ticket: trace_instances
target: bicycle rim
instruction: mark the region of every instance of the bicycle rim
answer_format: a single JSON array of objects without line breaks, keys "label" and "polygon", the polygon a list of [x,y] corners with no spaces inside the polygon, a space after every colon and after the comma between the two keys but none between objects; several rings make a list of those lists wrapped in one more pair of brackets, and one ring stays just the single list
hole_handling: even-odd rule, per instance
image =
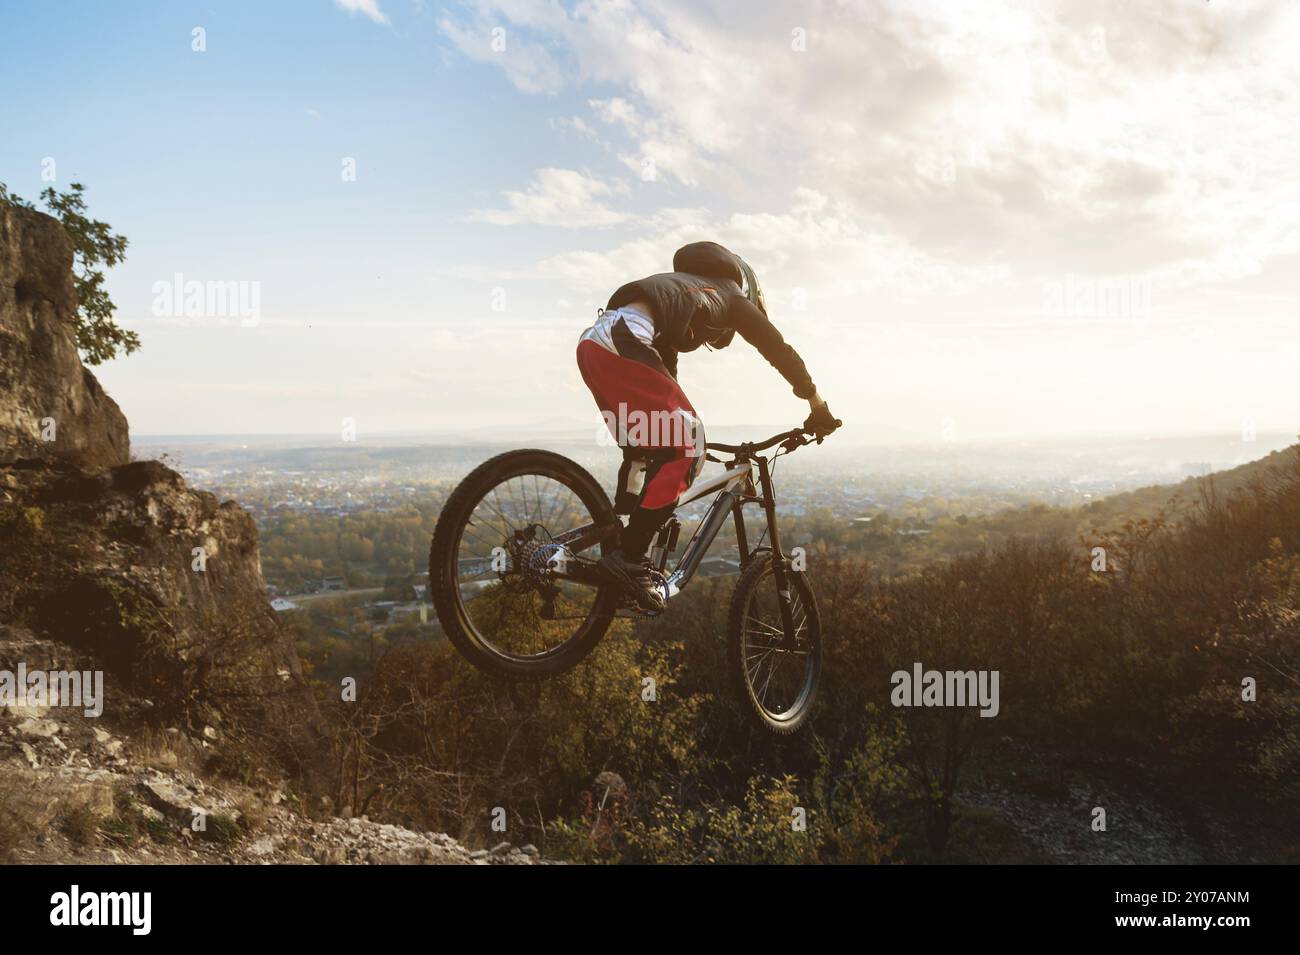
[{"label": "bicycle rim", "polygon": [[502,477],[469,503],[456,538],[454,585],[461,621],[475,643],[488,653],[516,663],[538,663],[564,652],[570,641],[579,636],[591,618],[603,612],[599,591],[593,587],[557,578],[553,572],[564,549],[554,542],[563,532],[594,521],[597,516],[563,476],[534,469]]}]

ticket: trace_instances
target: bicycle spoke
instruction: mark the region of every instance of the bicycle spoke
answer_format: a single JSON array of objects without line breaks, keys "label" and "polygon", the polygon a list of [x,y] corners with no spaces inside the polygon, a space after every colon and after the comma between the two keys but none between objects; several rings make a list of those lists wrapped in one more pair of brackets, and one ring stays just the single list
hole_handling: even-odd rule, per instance
[{"label": "bicycle spoke", "polygon": [[[533,505],[529,502],[527,482],[523,475],[516,479],[518,480],[522,504],[522,511],[526,519],[526,522],[530,524],[537,523],[536,518],[541,515],[534,511]],[[517,503],[515,499],[512,494],[512,502]]]},{"label": "bicycle spoke", "polygon": [[465,534],[469,534],[477,540],[486,548],[487,553],[490,557],[492,550],[500,544],[492,544],[467,529],[462,535],[462,541]]},{"label": "bicycle spoke", "polygon": [[[530,471],[505,477],[482,493],[462,527],[458,549],[457,592],[468,624],[480,640],[502,655],[525,659],[552,653],[565,644],[596,609],[600,589],[586,583],[553,576],[549,562],[556,535],[572,526],[595,525],[595,518],[572,487],[548,475]],[[491,569],[492,552],[504,547],[508,558],[505,572]]]},{"label": "bicycle spoke", "polygon": [[[769,649],[758,655],[758,661],[751,670],[748,670],[750,680],[752,684],[754,678],[761,668],[763,663],[770,655],[773,650]],[[752,658],[748,657],[746,662]]]},{"label": "bicycle spoke", "polygon": [[775,663],[769,666],[767,678],[763,685],[763,688],[759,695],[760,703],[765,704],[768,689],[771,683],[772,678],[775,673]]},{"label": "bicycle spoke", "polygon": [[471,526],[477,528],[481,527],[485,533],[498,534],[503,540],[510,535],[511,525],[502,516],[500,521],[490,513],[490,504],[481,513],[477,504],[474,513],[477,519],[473,519],[466,524],[465,531]]},{"label": "bicycle spoke", "polygon": [[495,503],[488,502],[486,496],[482,502],[495,510],[505,523],[508,528],[517,529],[520,525],[516,510],[516,516],[512,518],[508,516],[504,513],[504,506],[501,502],[498,488],[492,488],[491,494]]},{"label": "bicycle spoke", "polygon": [[[507,530],[507,534],[516,527],[516,524],[512,523],[510,518],[508,518],[498,506],[489,501],[485,498],[480,501],[480,504],[486,505],[489,509],[494,510],[501,519],[504,525]],[[495,488],[492,493],[495,495]]]},{"label": "bicycle spoke", "polygon": [[748,615],[746,619],[751,621],[763,628],[772,635],[779,637],[785,636],[780,629],[772,625]]},{"label": "bicycle spoke", "polygon": [[574,499],[573,490],[564,485],[560,485],[565,488],[565,494],[562,498],[558,493],[555,497],[554,509],[548,510],[545,525],[549,527],[555,519],[564,514],[566,505]]},{"label": "bicycle spoke", "polygon": [[758,580],[742,619],[741,651],[743,670],[752,698],[760,710],[773,718],[790,718],[808,696],[814,679],[817,650],[811,615],[797,587],[792,586],[789,601],[790,631],[786,631],[780,598],[775,592],[772,572],[768,569]]}]

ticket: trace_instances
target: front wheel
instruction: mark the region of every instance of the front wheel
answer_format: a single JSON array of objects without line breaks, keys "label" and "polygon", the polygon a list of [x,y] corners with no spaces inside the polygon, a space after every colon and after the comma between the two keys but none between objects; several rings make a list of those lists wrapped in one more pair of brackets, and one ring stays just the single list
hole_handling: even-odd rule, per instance
[{"label": "front wheel", "polygon": [[785,634],[771,553],[756,557],[742,574],[732,597],[728,631],[728,660],[732,681],[748,714],[767,731],[780,735],[792,735],[802,728],[810,716],[820,676],[822,661],[821,625],[816,600],[805,574],[787,570],[794,633]]}]

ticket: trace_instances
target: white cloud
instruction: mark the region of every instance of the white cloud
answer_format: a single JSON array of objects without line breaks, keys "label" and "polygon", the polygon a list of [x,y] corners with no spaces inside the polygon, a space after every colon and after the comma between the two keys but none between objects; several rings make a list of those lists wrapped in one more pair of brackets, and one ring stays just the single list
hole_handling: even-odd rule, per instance
[{"label": "white cloud", "polygon": [[741,251],[758,272],[773,307],[783,310],[798,290],[801,297],[825,309],[886,288],[903,296],[912,288],[941,291],[986,285],[1006,279],[1006,268],[991,264],[955,267],[896,236],[874,231],[856,219],[847,207],[810,188],[795,189],[786,211],[735,214],[719,219],[703,209],[666,208],[645,219],[644,233],[601,252],[580,249],[546,257],[533,270],[534,277],[555,281],[568,290],[590,294],[607,293],[633,277],[671,270],[672,253],[683,244],[707,238]]},{"label": "white cloud", "polygon": [[[1296,307],[1295,263],[1300,261],[1300,138],[1292,132],[1300,98],[1300,5],[1248,0],[1232,4],[1155,0],[1076,0],[1002,5],[875,0],[746,3],[743,19],[723,0],[528,3],[523,0],[466,0],[443,28],[463,54],[494,67],[536,108],[579,113],[601,148],[580,153],[593,181],[655,161],[656,179],[628,175],[627,214],[592,221],[613,228],[573,234],[567,248],[522,241],[503,256],[509,277],[537,294],[514,301],[601,303],[625,281],[670,268],[672,251],[687,240],[716,239],[746,256],[760,273],[776,323],[804,356],[834,406],[862,420],[924,427],[954,415],[963,431],[1015,433],[1135,427],[1211,430],[1235,416],[1292,420],[1295,403],[1276,373],[1296,352],[1288,322]],[[771,374],[749,348],[683,358],[683,381],[708,419],[754,420],[766,413],[767,390],[736,400],[729,382]],[[1150,293],[1150,315],[1053,317],[1044,306],[1044,288],[1067,278],[1137,283]],[[492,215],[503,221],[556,221],[560,204],[535,182]],[[573,163],[575,126],[536,147],[549,165]],[[505,29],[506,48],[489,51],[491,29]],[[581,198],[609,214],[607,194]],[[794,28],[805,30],[806,50],[790,46]]]},{"label": "white cloud", "polygon": [[[498,65],[522,92],[554,94],[567,89],[602,91],[588,100],[593,119],[613,136],[619,160],[635,171],[649,157],[664,183],[685,186],[734,207],[765,208],[764,200],[811,182],[870,234],[887,235],[961,271],[1003,262],[1027,276],[1076,272],[1141,272],[1184,282],[1251,273],[1273,256],[1300,251],[1300,231],[1293,227],[1300,139],[1292,134],[1300,72],[1292,50],[1300,39],[1300,6],[1263,3],[1205,4],[1151,0],[997,6],[860,0],[833,5],[751,4],[744,19],[697,0],[561,5],[477,0],[464,20],[445,20],[444,29],[476,59]],[[493,24],[507,29],[508,49],[490,55],[485,37]],[[791,49],[791,29],[806,30],[806,51]]]},{"label": "white cloud", "polygon": [[550,125],[554,128],[564,130],[571,130],[582,138],[599,142],[599,137],[595,130],[585,121],[580,116],[552,118]]},{"label": "white cloud", "polygon": [[600,180],[580,171],[545,167],[536,171],[533,181],[525,191],[508,191],[504,193],[508,208],[495,210],[475,210],[467,217],[471,220],[500,225],[530,224],[577,228],[608,226],[624,221],[626,215],[607,206],[601,199],[627,191],[625,186]]},{"label": "white cloud", "polygon": [[390,22],[387,16],[381,11],[378,0],[335,0],[335,6],[351,14],[359,13],[379,24],[386,24]]},{"label": "white cloud", "polygon": [[[544,43],[530,42],[523,32],[513,33],[514,23],[536,23],[533,15],[537,12],[526,7],[495,17],[484,9],[469,23],[443,16],[439,21],[439,28],[463,54],[473,60],[499,66],[519,90],[529,93],[553,92],[563,85],[563,68]],[[506,30],[504,34],[494,35],[493,30]],[[505,49],[497,48],[502,42]],[[543,8],[540,3],[532,7]]]}]

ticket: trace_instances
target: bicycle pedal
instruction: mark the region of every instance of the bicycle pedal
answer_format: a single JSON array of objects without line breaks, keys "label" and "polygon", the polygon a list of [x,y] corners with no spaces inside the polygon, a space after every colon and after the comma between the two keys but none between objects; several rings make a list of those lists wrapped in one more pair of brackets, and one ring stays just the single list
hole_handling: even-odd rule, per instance
[{"label": "bicycle pedal", "polygon": [[621,606],[616,612],[616,616],[624,618],[631,618],[652,619],[656,618],[662,614],[663,610],[648,611],[641,608],[633,602]]},{"label": "bicycle pedal", "polygon": [[663,609],[657,610],[646,610],[639,605],[633,597],[623,597],[617,608],[616,613],[622,616],[637,617],[651,619],[659,616],[663,613]]}]

